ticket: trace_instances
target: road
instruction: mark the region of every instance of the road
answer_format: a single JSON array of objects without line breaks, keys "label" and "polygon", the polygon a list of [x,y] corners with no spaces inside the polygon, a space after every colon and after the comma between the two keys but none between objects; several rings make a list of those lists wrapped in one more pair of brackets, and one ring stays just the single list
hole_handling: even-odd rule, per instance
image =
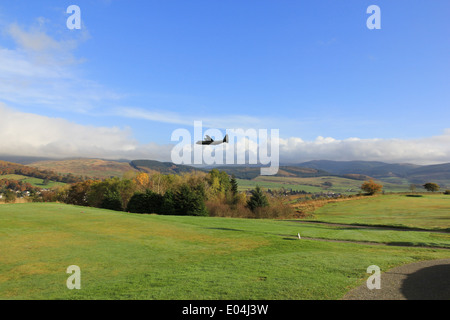
[{"label": "road", "polygon": [[349,292],[344,296],[343,300],[450,300],[450,259],[444,259],[442,260],[432,260],[409,264],[394,268],[381,274],[381,289],[368,290],[366,282],[359,287]]}]

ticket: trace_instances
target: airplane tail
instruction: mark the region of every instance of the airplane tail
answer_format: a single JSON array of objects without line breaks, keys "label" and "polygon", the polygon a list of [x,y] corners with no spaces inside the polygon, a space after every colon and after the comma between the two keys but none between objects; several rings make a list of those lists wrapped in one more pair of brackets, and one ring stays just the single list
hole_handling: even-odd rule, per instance
[{"label": "airplane tail", "polygon": [[228,143],[229,142],[229,138],[227,133],[225,137],[223,140],[224,143]]}]

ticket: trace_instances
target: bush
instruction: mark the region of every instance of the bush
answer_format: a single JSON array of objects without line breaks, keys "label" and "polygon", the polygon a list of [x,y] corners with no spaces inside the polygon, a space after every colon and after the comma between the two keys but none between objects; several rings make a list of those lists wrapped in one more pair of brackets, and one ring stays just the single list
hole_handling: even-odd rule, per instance
[{"label": "bush", "polygon": [[239,203],[233,204],[228,204],[221,201],[215,200],[210,200],[205,203],[209,213],[209,216],[216,217],[242,218],[255,218],[255,214],[244,204]]},{"label": "bush", "polygon": [[253,211],[254,211],[258,208],[268,207],[269,203],[266,196],[263,192],[259,186],[256,186],[255,190],[252,190],[251,193],[252,194],[250,198],[247,203],[248,207]]},{"label": "bush", "polygon": [[436,192],[434,191],[439,191],[440,187],[440,186],[435,183],[430,182],[423,185],[423,186],[427,191]]},{"label": "bush", "polygon": [[5,203],[14,203],[16,200],[16,193],[9,190],[7,190],[4,195]]},{"label": "bush", "polygon": [[374,180],[371,180],[364,182],[361,187],[361,189],[367,193],[368,195],[372,195],[377,193],[381,191],[383,187],[381,184],[378,184],[373,181]]},{"label": "bush", "polygon": [[445,190],[444,193],[446,195],[450,195],[450,190]]},{"label": "bush", "polygon": [[160,214],[162,211],[163,200],[163,196],[160,195],[149,190],[144,193],[136,193],[133,195],[128,203],[127,210],[128,212],[137,213],[155,213]]},{"label": "bush", "polygon": [[118,211],[123,211],[123,209],[121,199],[119,193],[116,191],[107,190],[106,194],[105,194],[100,207],[106,209]]},{"label": "bush", "polygon": [[176,211],[174,199],[174,195],[172,191],[170,190],[168,190],[164,195],[162,200],[161,209],[161,214],[168,215],[175,215],[176,213]]},{"label": "bush", "polygon": [[205,204],[204,195],[204,190],[200,189],[193,189],[188,185],[184,183],[174,195],[174,205],[176,214],[182,215],[199,216],[207,216],[208,212]]}]

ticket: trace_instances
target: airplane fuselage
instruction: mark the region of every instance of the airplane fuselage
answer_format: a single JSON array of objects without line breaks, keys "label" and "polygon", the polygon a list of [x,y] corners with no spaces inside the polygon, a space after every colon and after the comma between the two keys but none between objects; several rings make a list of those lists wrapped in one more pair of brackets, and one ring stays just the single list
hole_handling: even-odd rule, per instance
[{"label": "airplane fuselage", "polygon": [[216,145],[223,144],[224,142],[220,140],[218,141],[198,141],[197,144],[206,145]]},{"label": "airplane fuselage", "polygon": [[207,140],[199,141],[198,140],[197,144],[206,145],[219,145],[224,143],[228,143],[229,138],[228,137],[228,133],[223,140],[221,140],[215,141],[208,136],[207,135]]}]

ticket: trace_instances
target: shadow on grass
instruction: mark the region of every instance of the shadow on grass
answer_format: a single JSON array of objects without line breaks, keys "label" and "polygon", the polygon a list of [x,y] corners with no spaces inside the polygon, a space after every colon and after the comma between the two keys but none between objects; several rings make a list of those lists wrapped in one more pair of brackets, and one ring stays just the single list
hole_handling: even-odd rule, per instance
[{"label": "shadow on grass", "polygon": [[422,243],[404,242],[389,242],[385,244],[388,246],[394,246],[405,247],[424,248],[430,248],[441,249],[445,249],[449,250],[450,248],[450,247],[433,243]]},{"label": "shadow on grass", "polygon": [[244,230],[229,228],[215,228],[209,227],[211,228],[204,228],[207,229],[218,230],[227,231],[242,232],[244,232]]},{"label": "shadow on grass", "polygon": [[422,269],[409,275],[408,276],[403,283],[401,290],[404,296],[409,300],[450,300],[450,264],[446,264],[444,265],[438,265]]}]

